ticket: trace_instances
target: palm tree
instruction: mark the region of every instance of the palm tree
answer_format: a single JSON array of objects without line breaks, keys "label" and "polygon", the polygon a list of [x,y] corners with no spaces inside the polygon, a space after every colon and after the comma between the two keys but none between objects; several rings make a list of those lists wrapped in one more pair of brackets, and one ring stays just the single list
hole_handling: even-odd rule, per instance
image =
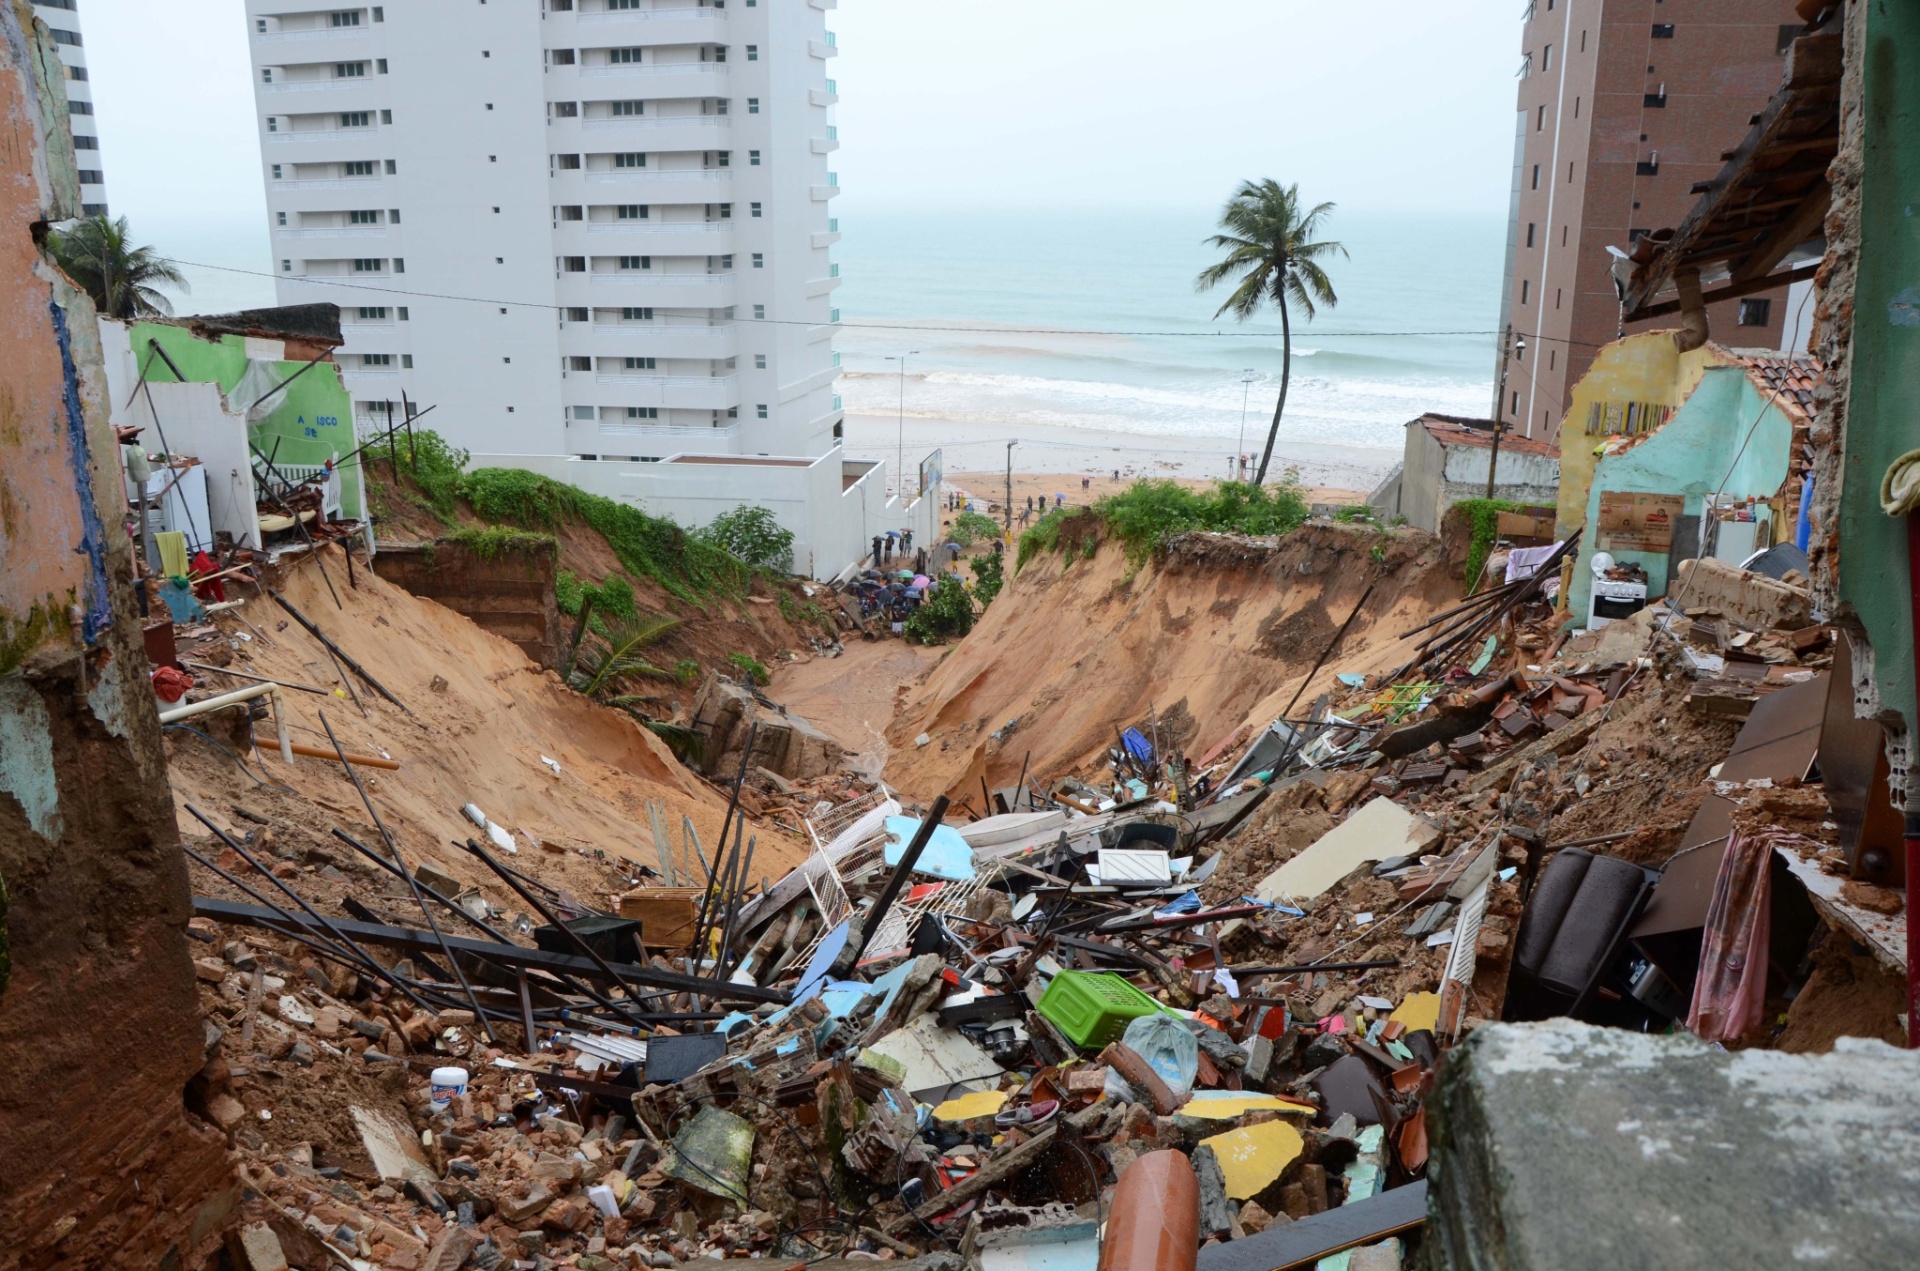
[{"label": "palm tree", "polygon": [[1283,373],[1278,400],[1254,484],[1261,485],[1273,451],[1288,389],[1291,359],[1290,302],[1299,306],[1310,321],[1316,313],[1315,301],[1332,308],[1338,300],[1319,261],[1333,253],[1348,254],[1339,242],[1315,240],[1321,221],[1333,211],[1333,203],[1322,203],[1303,214],[1297,185],[1283,187],[1272,179],[1244,182],[1227,203],[1220,216],[1221,233],[1206,240],[1208,246],[1227,250],[1226,256],[1197,276],[1195,289],[1205,291],[1236,278],[1238,284],[1214,317],[1231,312],[1242,323],[1257,313],[1264,303],[1279,309],[1283,330]]},{"label": "palm tree", "polygon": [[643,615],[631,623],[610,629],[606,636],[606,650],[569,673],[571,685],[586,696],[600,698],[611,705],[623,706],[643,699],[639,697],[604,696],[612,681],[624,677],[673,679],[673,672],[648,663],[639,653],[647,647],[657,643],[683,624],[681,619]]},{"label": "palm tree", "polygon": [[171,316],[171,305],[157,287],[160,283],[183,291],[190,290],[185,279],[169,260],[148,246],[132,247],[126,217],[111,219],[104,215],[94,215],[76,221],[67,231],[54,231],[48,238],[56,263],[78,285],[88,293],[101,316],[127,320],[148,316]]}]

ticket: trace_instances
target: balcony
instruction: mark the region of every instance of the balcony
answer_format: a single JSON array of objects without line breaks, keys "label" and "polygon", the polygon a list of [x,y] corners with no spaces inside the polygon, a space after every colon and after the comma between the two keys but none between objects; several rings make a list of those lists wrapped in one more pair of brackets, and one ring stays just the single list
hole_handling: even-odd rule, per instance
[{"label": "balcony", "polygon": [[836,138],[810,138],[810,148],[812,153],[819,155],[826,155],[838,149],[839,143]]},{"label": "balcony", "polygon": [[367,177],[287,179],[269,181],[268,190],[270,194],[285,190],[355,190],[366,191],[379,185],[382,178],[378,175]]},{"label": "balcony", "polygon": [[816,297],[828,294],[839,287],[842,280],[836,275],[824,278],[814,279],[809,281],[806,288],[806,294],[810,297]]},{"label": "balcony", "polygon": [[616,405],[651,406],[670,409],[703,409],[724,410],[739,404],[738,375],[710,376],[682,376],[614,373],[594,375],[597,386],[621,388]]},{"label": "balcony", "polygon": [[580,66],[577,72],[582,78],[664,78],[674,76],[688,76],[716,78],[725,76],[728,70],[727,63],[702,62],[698,63],[651,63]]},{"label": "balcony", "polygon": [[838,49],[833,43],[809,40],[808,49],[810,56],[816,59],[824,60],[838,55]]},{"label": "balcony", "polygon": [[360,238],[373,238],[384,237],[389,229],[386,225],[358,225],[352,226],[317,227],[311,228],[274,227],[273,233],[275,238],[297,240]]},{"label": "balcony", "polygon": [[732,272],[675,274],[645,270],[626,271],[598,271],[585,274],[594,286],[660,288],[730,289],[735,276]]},{"label": "balcony", "polygon": [[633,116],[581,119],[579,125],[584,131],[597,131],[689,129],[715,131],[724,129],[730,123],[730,116],[720,115],[676,116]]},{"label": "balcony", "polygon": [[366,381],[370,382],[393,381],[400,379],[400,370],[390,368],[366,369],[343,366],[339,368],[343,381],[352,382]]},{"label": "balcony", "polygon": [[261,83],[256,86],[262,93],[275,94],[329,92],[372,87],[378,76],[364,76]]},{"label": "balcony", "polygon": [[827,107],[836,104],[839,100],[834,81],[828,80],[828,89],[808,89],[808,100],[813,106]]},{"label": "balcony", "polygon": [[841,236],[837,229],[831,229],[825,232],[815,232],[810,237],[810,245],[814,248],[827,248],[840,241]]},{"label": "balcony", "polygon": [[[724,254],[733,251],[734,235],[730,222],[685,222],[615,221],[611,222],[563,222],[559,228],[562,243],[569,237],[568,231],[584,230],[590,240],[612,239],[622,242],[633,241],[633,246],[650,255],[703,255]],[[604,252],[614,244],[599,242],[587,253]]]},{"label": "balcony", "polygon": [[329,27],[301,30],[287,30],[267,32],[255,32],[250,37],[253,42],[264,46],[296,45],[322,41],[347,39],[369,34],[369,26]]},{"label": "balcony", "polygon": [[670,189],[684,190],[687,197],[695,201],[705,201],[701,196],[703,192],[718,190],[731,179],[731,169],[667,170],[644,168],[632,168],[606,171],[589,171],[584,173],[586,183],[597,185],[627,185],[656,182],[664,183]]},{"label": "balcony", "polygon": [[688,8],[684,9],[626,10],[575,14],[580,40],[599,38],[622,41],[686,44],[730,42],[726,10],[709,8]]},{"label": "balcony", "polygon": [[645,354],[662,358],[725,358],[736,354],[737,333],[733,323],[714,326],[674,326],[665,321],[650,322],[594,322],[586,339],[572,338],[579,327],[570,324],[562,347],[571,353],[592,351],[601,356]]},{"label": "balcony", "polygon": [[263,135],[267,145],[280,145],[313,142],[327,142],[362,141],[374,138],[379,131],[375,126],[356,128],[333,128],[270,132]]},{"label": "balcony", "polygon": [[[681,440],[701,443],[698,448],[701,452],[712,453],[718,447],[730,452],[741,427],[736,420],[713,426],[664,425],[646,421],[629,422],[616,420],[589,424],[585,423],[571,424],[569,444],[577,448],[581,446],[583,437],[597,437],[603,439],[621,439],[674,441]],[[605,446],[595,442],[594,451],[602,451]]]},{"label": "balcony", "polygon": [[841,191],[837,182],[824,185],[816,185],[809,187],[810,199],[816,202],[824,202],[838,196]]}]

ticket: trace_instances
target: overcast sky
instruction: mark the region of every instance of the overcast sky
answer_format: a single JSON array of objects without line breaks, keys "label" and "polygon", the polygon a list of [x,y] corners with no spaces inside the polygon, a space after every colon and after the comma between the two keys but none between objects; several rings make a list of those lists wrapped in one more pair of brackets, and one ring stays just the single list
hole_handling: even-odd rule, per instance
[{"label": "overcast sky", "polygon": [[[1272,0],[843,0],[828,16],[842,52],[828,67],[840,87],[838,169],[849,206],[1213,207],[1243,178],[1271,175],[1348,209],[1502,213],[1508,196],[1520,0],[1324,2]],[[265,215],[241,0],[82,0],[81,11],[112,208],[131,217],[141,237],[251,227],[265,256]],[[457,14],[460,0],[433,0]]]}]

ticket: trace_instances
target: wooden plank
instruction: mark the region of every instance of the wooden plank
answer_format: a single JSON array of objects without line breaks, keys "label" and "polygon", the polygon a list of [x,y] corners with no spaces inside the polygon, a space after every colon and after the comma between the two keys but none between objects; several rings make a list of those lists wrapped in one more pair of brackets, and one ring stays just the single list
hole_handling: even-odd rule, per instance
[{"label": "wooden plank", "polygon": [[1374,1243],[1423,1225],[1427,1216],[1427,1181],[1423,1179],[1404,1187],[1398,1188],[1238,1240],[1200,1248],[1195,1271],[1281,1271],[1310,1266],[1318,1260],[1344,1250]]}]

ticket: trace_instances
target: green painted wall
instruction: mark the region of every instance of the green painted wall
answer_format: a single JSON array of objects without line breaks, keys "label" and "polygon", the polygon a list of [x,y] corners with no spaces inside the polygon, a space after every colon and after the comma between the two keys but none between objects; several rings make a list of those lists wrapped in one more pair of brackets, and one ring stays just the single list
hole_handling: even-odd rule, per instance
[{"label": "green painted wall", "polygon": [[1839,524],[1841,598],[1856,608],[1871,641],[1881,702],[1915,722],[1915,685],[1905,526],[1880,510],[1878,492],[1884,472],[1896,457],[1920,445],[1920,7],[1909,0],[1873,0],[1867,5],[1865,46],[1860,57],[1864,95],[1858,280],[1854,300],[1849,397]]},{"label": "green painted wall", "polygon": [[[1783,412],[1760,394],[1742,367],[1707,367],[1697,386],[1667,423],[1635,447],[1598,459],[1587,495],[1584,524],[1597,527],[1601,492],[1684,494],[1686,515],[1702,516],[1707,497],[1721,489],[1727,497],[1772,497],[1787,476],[1793,426]],[[1593,579],[1588,564],[1598,547],[1598,533],[1584,540],[1569,588],[1569,609],[1584,622]],[[1667,554],[1617,550],[1611,552],[1619,562],[1641,564],[1648,572],[1649,596],[1663,596],[1669,587]]]},{"label": "green painted wall", "polygon": [[[319,464],[337,455],[343,458],[355,450],[351,400],[333,363],[324,361],[301,375],[273,400],[279,404],[269,417],[249,427],[249,441],[262,455],[272,455],[276,464]],[[130,333],[135,356],[145,368],[145,377],[154,382],[170,382],[175,377],[160,358],[149,359],[148,340],[154,338],[192,382],[214,382],[226,393],[244,376],[248,365],[244,337],[225,335],[217,341],[203,340],[182,327],[155,323],[136,323]],[[341,470],[342,514],[351,519],[364,515],[361,477],[357,461]],[[296,373],[305,363],[283,361],[272,364],[281,379]]]}]

